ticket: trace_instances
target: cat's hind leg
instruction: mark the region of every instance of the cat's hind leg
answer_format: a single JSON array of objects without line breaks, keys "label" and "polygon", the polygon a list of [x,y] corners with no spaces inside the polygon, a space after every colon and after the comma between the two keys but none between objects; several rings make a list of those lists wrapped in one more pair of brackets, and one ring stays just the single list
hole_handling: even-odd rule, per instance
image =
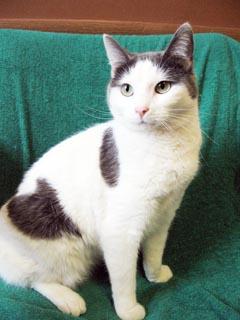
[{"label": "cat's hind leg", "polygon": [[31,287],[51,301],[58,309],[65,313],[66,313],[70,314],[74,316],[78,316],[86,312],[86,305],[84,299],[78,294],[71,289],[67,287],[57,283],[44,283],[40,282],[42,283],[36,283]]}]

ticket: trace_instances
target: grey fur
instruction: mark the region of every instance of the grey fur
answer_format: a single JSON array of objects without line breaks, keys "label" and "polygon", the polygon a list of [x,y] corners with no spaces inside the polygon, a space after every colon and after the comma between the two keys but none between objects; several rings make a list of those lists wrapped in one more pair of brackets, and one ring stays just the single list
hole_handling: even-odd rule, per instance
[{"label": "grey fur", "polygon": [[101,173],[106,183],[111,187],[113,187],[117,185],[119,177],[120,172],[118,156],[118,151],[114,138],[113,131],[111,127],[110,127],[104,131],[102,143],[100,150],[100,165]]},{"label": "grey fur", "polygon": [[136,55],[132,55],[125,63],[120,65],[114,70],[112,80],[111,78],[110,85],[111,87],[118,86],[119,81],[125,73],[128,73],[136,64],[138,60],[138,56]]},{"label": "grey fur", "polygon": [[37,182],[37,189],[33,194],[16,196],[11,199],[7,206],[8,211],[8,215],[12,223],[23,233],[33,238],[40,239],[55,239],[60,237],[65,234],[81,237],[81,233],[71,220],[70,218],[66,216],[63,209],[58,200],[56,191],[49,185],[45,179],[39,179]]}]

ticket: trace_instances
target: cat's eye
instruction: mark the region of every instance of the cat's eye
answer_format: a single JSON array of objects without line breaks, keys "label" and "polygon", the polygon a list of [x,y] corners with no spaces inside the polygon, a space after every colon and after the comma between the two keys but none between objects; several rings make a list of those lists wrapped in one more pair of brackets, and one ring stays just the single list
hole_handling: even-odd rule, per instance
[{"label": "cat's eye", "polygon": [[126,84],[122,84],[121,87],[121,92],[123,95],[128,97],[133,95],[133,88],[130,84],[124,83]]},{"label": "cat's eye", "polygon": [[155,87],[155,92],[159,94],[161,94],[165,93],[169,91],[171,87],[171,82],[167,81],[162,81],[158,83]]}]

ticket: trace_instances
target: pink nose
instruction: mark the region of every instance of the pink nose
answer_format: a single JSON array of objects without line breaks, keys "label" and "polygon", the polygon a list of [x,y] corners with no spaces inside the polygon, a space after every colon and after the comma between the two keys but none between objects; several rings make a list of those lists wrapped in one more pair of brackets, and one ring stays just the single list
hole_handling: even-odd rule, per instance
[{"label": "pink nose", "polygon": [[149,108],[147,107],[139,107],[134,110],[139,114],[141,118],[143,118],[145,114],[149,111]]}]

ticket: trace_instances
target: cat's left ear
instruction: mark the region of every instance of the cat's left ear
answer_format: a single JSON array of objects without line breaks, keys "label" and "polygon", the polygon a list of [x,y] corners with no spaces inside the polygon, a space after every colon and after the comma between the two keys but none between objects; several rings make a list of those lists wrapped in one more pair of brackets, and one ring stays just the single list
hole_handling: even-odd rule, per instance
[{"label": "cat's left ear", "polygon": [[194,44],[193,41],[193,33],[191,25],[188,23],[184,23],[178,28],[173,37],[169,45],[165,51],[163,56],[162,61],[167,60],[171,57],[178,57],[183,59],[185,67],[190,68],[192,67],[193,55]]},{"label": "cat's left ear", "polygon": [[116,69],[120,66],[128,62],[129,61],[129,57],[128,52],[119,45],[118,42],[113,39],[110,35],[104,34],[103,37],[104,44],[106,52],[109,62],[111,66],[112,72],[112,76],[113,76]]}]

